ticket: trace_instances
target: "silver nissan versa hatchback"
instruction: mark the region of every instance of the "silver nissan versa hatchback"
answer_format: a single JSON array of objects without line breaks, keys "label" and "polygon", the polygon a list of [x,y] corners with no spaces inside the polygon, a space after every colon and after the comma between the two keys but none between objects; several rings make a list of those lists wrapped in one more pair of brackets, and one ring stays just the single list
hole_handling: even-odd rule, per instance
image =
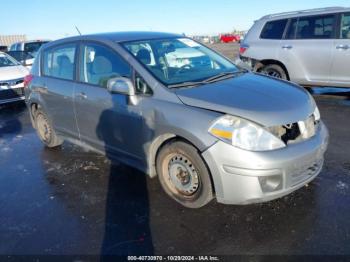
[{"label": "silver nissan versa hatchback", "polygon": [[124,32],[73,37],[51,42],[41,48],[30,75],[25,78],[26,102],[31,114],[32,123],[44,144],[49,147],[56,147],[66,140],[105,154],[109,159],[121,162],[141,170],[152,177],[158,176],[162,187],[168,195],[186,207],[197,208],[205,205],[215,197],[218,202],[228,204],[246,204],[268,201],[288,194],[314,179],[321,171],[324,153],[328,143],[328,131],[320,118],[320,114],[314,100],[307,91],[297,85],[240,69],[227,59],[208,48],[182,35],[150,32]]}]

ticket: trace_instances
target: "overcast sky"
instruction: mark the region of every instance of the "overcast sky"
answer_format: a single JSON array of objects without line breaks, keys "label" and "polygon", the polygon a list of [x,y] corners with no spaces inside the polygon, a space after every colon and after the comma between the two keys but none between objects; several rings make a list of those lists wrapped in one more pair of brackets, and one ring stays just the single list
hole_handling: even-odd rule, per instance
[{"label": "overcast sky", "polygon": [[29,39],[42,38],[56,39],[77,34],[75,24],[83,34],[102,32],[143,30],[162,31],[178,33],[184,33],[188,35],[208,34],[213,35],[222,32],[229,32],[234,29],[243,30],[248,30],[254,21],[264,15],[272,13],[330,6],[350,6],[350,0],[295,0],[291,1],[273,0],[262,1],[258,0],[127,0],[123,1],[115,0],[17,0],[13,1],[1,1],[1,21],[0,34],[26,34]]}]

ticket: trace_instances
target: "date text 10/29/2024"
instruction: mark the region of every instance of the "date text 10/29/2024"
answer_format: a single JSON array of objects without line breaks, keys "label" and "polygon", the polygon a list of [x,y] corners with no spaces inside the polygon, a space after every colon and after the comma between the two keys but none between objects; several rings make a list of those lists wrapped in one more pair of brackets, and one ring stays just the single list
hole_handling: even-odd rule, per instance
[{"label": "date text 10/29/2024", "polygon": [[219,257],[215,256],[209,256],[203,255],[205,256],[129,256],[127,257],[128,261],[220,261]]}]

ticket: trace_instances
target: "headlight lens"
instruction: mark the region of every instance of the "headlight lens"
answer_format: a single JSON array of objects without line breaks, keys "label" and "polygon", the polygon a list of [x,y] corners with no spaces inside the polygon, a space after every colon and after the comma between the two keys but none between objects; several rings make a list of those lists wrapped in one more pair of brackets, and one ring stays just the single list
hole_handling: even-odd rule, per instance
[{"label": "headlight lens", "polygon": [[317,106],[315,106],[315,109],[313,114],[315,119],[315,121],[319,121],[320,119],[320,114],[319,110]]},{"label": "headlight lens", "polygon": [[223,141],[233,145],[242,149],[253,151],[265,151],[277,149],[282,148],[286,146],[283,141],[278,138],[262,127],[252,122],[236,117],[228,115],[219,118],[209,129],[209,133],[222,140]]}]

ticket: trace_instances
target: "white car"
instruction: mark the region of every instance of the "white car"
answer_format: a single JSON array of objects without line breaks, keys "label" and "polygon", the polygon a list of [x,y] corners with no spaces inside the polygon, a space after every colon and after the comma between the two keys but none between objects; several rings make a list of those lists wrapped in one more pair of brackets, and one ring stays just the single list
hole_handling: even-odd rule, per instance
[{"label": "white car", "polygon": [[172,52],[168,53],[165,55],[167,62],[170,67],[180,68],[185,66],[187,65],[191,66],[190,65],[197,62],[197,60],[199,60],[203,63],[203,58],[205,62],[210,64],[210,61],[206,61],[204,56],[202,52],[197,51],[192,48],[178,48],[180,49],[176,49]]},{"label": "white car", "polygon": [[23,100],[25,99],[24,94],[24,77],[29,74],[29,70],[13,58],[5,53],[0,52],[0,104],[3,104]]}]

